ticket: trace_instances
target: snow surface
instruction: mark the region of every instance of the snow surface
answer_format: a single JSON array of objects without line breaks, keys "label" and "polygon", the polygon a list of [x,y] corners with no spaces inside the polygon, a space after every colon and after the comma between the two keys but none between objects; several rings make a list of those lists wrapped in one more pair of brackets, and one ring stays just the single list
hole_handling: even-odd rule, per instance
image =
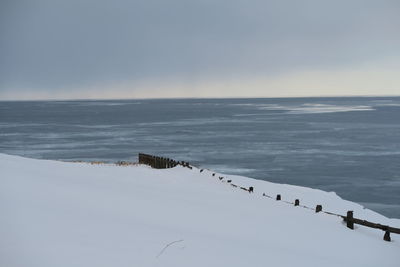
[{"label": "snow surface", "polygon": [[400,220],[387,218],[355,203],[343,200],[335,194],[302,187],[271,183],[244,177],[221,175],[241,186],[253,186],[255,192],[251,194],[221,181],[211,171],[178,167],[172,169],[156,170],[143,165],[135,166],[94,165],[30,159],[0,154],[0,266],[9,267],[19,266],[30,267],[95,266],[138,267],[153,266],[253,266],[400,266],[400,235],[391,234],[392,242],[382,241],[383,231],[359,226],[354,230],[348,229],[339,217],[319,213],[262,196],[263,192],[272,196],[281,194],[283,200],[293,202],[295,198],[300,198],[300,204],[314,208],[316,204],[322,204],[324,210],[343,214],[352,209],[355,217],[400,228]]}]

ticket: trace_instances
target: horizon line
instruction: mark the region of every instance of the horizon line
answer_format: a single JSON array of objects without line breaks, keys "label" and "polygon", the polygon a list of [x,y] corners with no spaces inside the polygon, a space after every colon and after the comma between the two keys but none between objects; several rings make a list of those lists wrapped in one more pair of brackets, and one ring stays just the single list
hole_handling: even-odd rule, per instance
[{"label": "horizon line", "polygon": [[399,97],[400,97],[400,94],[396,95],[330,95],[326,96],[322,95],[318,96],[291,96],[269,97],[245,97],[247,96],[240,97],[236,96],[216,97],[158,97],[160,98],[155,97],[143,98],[144,97],[134,98],[54,98],[32,99],[10,99],[4,100],[0,99],[0,102],[30,102],[51,101],[55,101],[53,102],[60,101],[110,101],[133,100],[177,100],[208,99],[291,99],[314,98],[374,98]]}]

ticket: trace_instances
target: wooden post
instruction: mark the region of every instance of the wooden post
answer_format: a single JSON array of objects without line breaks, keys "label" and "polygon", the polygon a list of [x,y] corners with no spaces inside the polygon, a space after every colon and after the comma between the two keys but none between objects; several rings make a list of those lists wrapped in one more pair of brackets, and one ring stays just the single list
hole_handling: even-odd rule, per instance
[{"label": "wooden post", "polygon": [[160,169],[161,162],[159,157],[157,155],[156,160],[156,168],[159,169]]},{"label": "wooden post", "polygon": [[276,200],[279,200],[277,201],[281,200],[281,195],[279,193],[276,197]]},{"label": "wooden post", "polygon": [[317,205],[315,211],[317,213],[322,211],[322,205]]},{"label": "wooden post", "polygon": [[347,225],[347,227],[351,229],[354,229],[353,213],[353,211],[348,211],[347,213],[346,220],[345,218]]},{"label": "wooden post", "polygon": [[383,238],[384,240],[390,242],[391,240],[390,236],[390,232],[386,230]]},{"label": "wooden post", "polygon": [[300,202],[299,203],[299,199],[296,199],[294,205],[295,206],[299,206]]}]

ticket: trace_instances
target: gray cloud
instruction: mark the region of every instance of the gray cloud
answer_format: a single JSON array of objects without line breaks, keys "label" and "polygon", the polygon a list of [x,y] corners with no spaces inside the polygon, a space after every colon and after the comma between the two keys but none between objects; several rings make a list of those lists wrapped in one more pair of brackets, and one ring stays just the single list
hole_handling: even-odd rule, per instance
[{"label": "gray cloud", "polygon": [[270,76],[296,71],[319,70],[333,70],[378,64],[398,64],[400,57],[400,15],[400,1],[319,1],[258,1],[210,0],[196,1],[172,0],[144,1],[58,0],[10,1],[6,0],[1,2],[0,89],[25,87],[51,89],[81,87],[87,84],[118,81],[138,81],[167,78],[190,80],[224,77]]}]

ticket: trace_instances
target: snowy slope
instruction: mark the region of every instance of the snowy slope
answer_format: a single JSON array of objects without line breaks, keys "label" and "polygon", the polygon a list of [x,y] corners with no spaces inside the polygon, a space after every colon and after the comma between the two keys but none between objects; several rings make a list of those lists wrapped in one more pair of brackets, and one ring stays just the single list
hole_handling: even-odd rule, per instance
[{"label": "snowy slope", "polygon": [[150,266],[326,266],[400,266],[400,236],[391,234],[393,242],[382,241],[383,231],[357,226],[355,230],[347,229],[339,217],[319,213],[263,197],[262,192],[271,195],[281,194],[284,200],[292,201],[298,197],[303,204],[313,207],[317,204],[322,204],[324,210],[345,214],[347,210],[353,210],[356,217],[400,228],[400,220],[390,219],[366,209],[359,205],[339,198],[336,194],[300,187],[270,183],[238,176],[228,176],[235,184],[254,187],[256,193],[250,194],[220,181],[208,171],[191,170],[180,167],[164,170],[157,170],[144,166],[128,166],[94,165],[29,159],[0,154],[0,267],[25,266],[34,267],[91,266],[141,267]]}]

